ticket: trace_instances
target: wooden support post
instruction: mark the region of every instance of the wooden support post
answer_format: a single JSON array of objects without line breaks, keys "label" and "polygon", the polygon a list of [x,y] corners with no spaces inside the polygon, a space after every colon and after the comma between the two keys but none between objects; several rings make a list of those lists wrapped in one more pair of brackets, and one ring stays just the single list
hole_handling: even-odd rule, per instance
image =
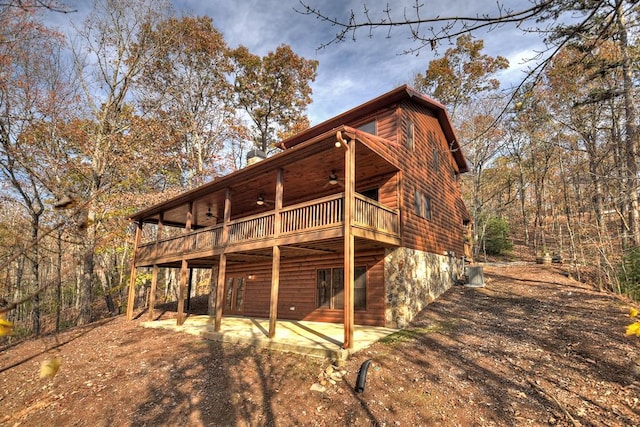
[{"label": "wooden support post", "polygon": [[228,242],[229,234],[228,224],[230,220],[231,205],[230,194],[230,189],[227,187],[225,198],[221,244],[223,251],[220,256],[218,272],[218,276],[216,294],[215,317],[214,330],[219,333],[221,327],[221,323],[223,311],[223,304],[225,284],[226,268],[226,255],[224,251]]},{"label": "wooden support post", "polygon": [[190,309],[191,296],[193,285],[193,278],[194,268],[190,268],[189,270],[188,285],[186,298],[187,298],[186,307],[187,313]]},{"label": "wooden support post", "polygon": [[276,245],[273,248],[272,275],[270,303],[269,328],[269,338],[274,338],[276,331],[278,298],[280,269],[280,247]]},{"label": "wooden support post", "polygon": [[[158,274],[159,269],[158,265],[154,264],[153,266],[151,287],[149,300],[148,317],[148,321],[153,321],[155,316],[154,314],[156,297]],[[157,252],[158,242],[162,237],[163,221],[163,213],[160,213],[156,231],[156,241],[154,246],[155,252],[154,256],[157,256]]]},{"label": "wooden support post", "polygon": [[[183,325],[185,320],[184,305],[184,301],[188,278],[188,261],[183,257],[181,267],[181,272],[179,289],[178,302],[177,325]],[[185,223],[185,234],[190,232],[192,227],[193,209],[193,202],[189,202],[189,206]],[[185,239],[184,244],[184,250],[186,251],[189,249],[188,244],[190,239]]]},{"label": "wooden support post", "polygon": [[[271,286],[269,320],[269,338],[274,338],[276,333],[278,297],[279,291],[280,267],[280,247],[277,245],[273,247]],[[283,170],[279,169],[277,174],[274,209],[274,238],[278,238],[281,230],[281,216],[280,212],[283,205]]]},{"label": "wooden support post", "polygon": [[185,259],[182,260],[181,268],[179,288],[177,310],[178,310],[177,317],[177,326],[183,325],[185,320],[184,305],[184,300],[188,277],[188,261]]},{"label": "wooden support post", "polygon": [[152,277],[150,294],[149,299],[148,318],[149,322],[154,320],[154,314],[156,295],[157,283],[159,266],[154,264],[152,271]]},{"label": "wooden support post", "polygon": [[215,315],[217,295],[216,296],[217,284],[217,277],[218,267],[214,265],[211,268],[211,273],[209,283],[209,292],[207,313],[209,317],[208,320],[208,324],[213,324],[215,321]]},{"label": "wooden support post", "polygon": [[354,311],[354,237],[352,233],[353,206],[354,202],[355,186],[355,148],[356,142],[354,138],[347,144],[345,144],[345,189],[344,234],[344,336],[343,349],[353,349]]},{"label": "wooden support post", "polygon": [[217,332],[219,332],[221,328],[221,323],[223,308],[223,304],[225,284],[226,264],[226,256],[223,252],[220,257],[218,272],[218,276],[216,294],[215,318],[214,329]]},{"label": "wooden support post", "polygon": [[137,273],[136,264],[136,256],[142,233],[142,222],[138,221],[136,225],[136,229],[135,233],[133,249],[131,263],[131,268],[129,286],[128,295],[127,312],[126,316],[128,320],[132,320],[133,316],[135,297],[135,285]]}]

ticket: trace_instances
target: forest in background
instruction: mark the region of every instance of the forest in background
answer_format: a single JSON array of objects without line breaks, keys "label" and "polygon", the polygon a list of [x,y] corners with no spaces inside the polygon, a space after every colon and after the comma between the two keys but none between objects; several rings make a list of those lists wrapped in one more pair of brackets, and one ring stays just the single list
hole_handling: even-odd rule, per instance
[{"label": "forest in background", "polygon": [[[300,57],[284,44],[262,58],[242,47],[230,48],[208,17],[174,17],[168,4],[161,8],[156,1],[108,0],[95,2],[94,10],[71,41],[41,24],[42,13],[58,13],[37,1],[0,3],[0,200],[0,301],[17,337],[88,323],[104,313],[119,314],[126,302],[132,243],[127,214],[241,167],[244,154],[253,147],[272,152],[275,142],[310,125],[304,111],[311,101],[310,83],[315,79],[317,63]],[[517,88],[502,88],[496,76],[509,65],[505,58],[484,55],[482,41],[472,37],[472,26],[456,32],[434,33],[423,41],[428,48],[451,40],[451,46],[418,76],[407,76],[408,83],[447,106],[471,170],[461,181],[466,202],[474,221],[474,260],[507,253],[514,243],[524,246],[532,257],[548,254],[562,258],[574,275],[600,288],[640,298],[640,223],[638,175],[637,94],[639,65],[638,4],[624,0],[574,2],[551,0],[531,3],[540,6],[514,19],[546,21],[567,12],[579,17],[569,25],[556,23],[542,34],[553,51],[548,60],[532,66],[530,73]],[[139,274],[137,284],[144,304],[147,275]],[[168,285],[159,301],[176,299],[174,290]],[[196,289],[209,278],[195,276]]]}]

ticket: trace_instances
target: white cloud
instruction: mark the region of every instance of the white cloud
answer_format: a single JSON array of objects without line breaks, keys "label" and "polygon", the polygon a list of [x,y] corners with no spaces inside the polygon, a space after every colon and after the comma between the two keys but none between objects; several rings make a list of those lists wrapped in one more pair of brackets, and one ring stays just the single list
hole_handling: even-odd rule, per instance
[{"label": "white cloud", "polygon": [[[252,53],[264,55],[281,44],[289,44],[298,55],[319,61],[318,76],[313,86],[314,100],[308,111],[312,124],[320,122],[405,83],[410,83],[416,73],[423,72],[435,54],[429,49],[423,49],[419,55],[402,55],[403,51],[416,45],[405,28],[393,28],[389,38],[385,29],[376,29],[370,39],[368,29],[358,30],[356,42],[349,39],[320,50],[319,46],[331,40],[338,29],[313,17],[297,13],[294,9],[302,9],[298,0],[171,0],[178,14],[207,15],[213,18],[214,25],[222,32],[230,46],[246,45]],[[521,75],[520,59],[532,51],[531,44],[540,42],[538,38],[525,36],[513,27],[503,27],[487,32],[479,32],[474,36],[485,40],[485,50],[489,55],[506,55],[513,67],[500,77],[511,84]],[[391,2],[387,0],[351,0],[340,1],[305,0],[332,17],[346,17],[351,9],[362,19],[364,3],[372,14],[379,15],[390,3],[392,17],[401,20],[404,13],[411,14],[416,0],[403,0]],[[469,1],[465,0],[433,0],[423,3],[422,15],[454,16],[458,15],[473,16],[485,13],[495,14],[498,9],[494,0]],[[70,7],[78,9],[76,14],[51,16],[48,21],[64,27],[71,18],[79,25],[91,7],[91,2],[84,0],[65,0]],[[509,0],[506,2],[522,7],[522,1]],[[448,46],[440,45],[437,53],[442,54]]]}]

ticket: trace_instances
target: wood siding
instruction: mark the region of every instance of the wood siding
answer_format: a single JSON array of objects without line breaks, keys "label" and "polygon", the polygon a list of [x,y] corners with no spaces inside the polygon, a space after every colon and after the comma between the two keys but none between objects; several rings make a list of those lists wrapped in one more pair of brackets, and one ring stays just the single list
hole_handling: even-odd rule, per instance
[{"label": "wood siding", "polygon": [[[329,268],[341,268],[343,264],[342,254],[327,256],[318,256],[299,258],[289,260],[283,259],[280,266],[280,279],[278,303],[278,319],[321,321],[338,323],[343,321],[343,310],[334,310],[323,308],[316,308],[316,273],[318,269]],[[385,318],[384,269],[384,250],[355,255],[355,267],[367,266],[367,309],[355,311],[355,324],[384,326]],[[227,280],[231,277],[245,277],[246,281],[243,316],[268,317],[271,280],[271,261],[262,263],[251,263],[251,265],[228,265],[226,272]]]},{"label": "wood siding", "polygon": [[[459,170],[452,155],[439,122],[432,112],[422,106],[406,103],[402,108],[400,132],[402,133],[402,141],[406,140],[407,121],[411,120],[414,124],[414,149],[403,146],[404,162],[403,183],[401,193],[401,219],[403,234],[403,246],[442,255],[446,251],[454,251],[458,257],[463,255],[466,231],[463,223],[466,212],[461,211],[461,194],[458,180]],[[425,219],[416,214],[416,190],[431,198],[431,219]]]},{"label": "wood siding", "polygon": [[[377,112],[363,120],[348,125],[353,126],[370,121],[375,118],[377,125],[377,136],[385,139],[372,141],[375,149],[402,165],[403,170],[380,185],[380,202],[390,207],[399,209],[401,213],[401,230],[402,246],[414,249],[440,254],[446,251],[454,251],[457,257],[464,255],[464,239],[467,232],[463,222],[470,218],[462,200],[458,179],[460,172],[453,156],[438,118],[429,108],[409,101],[405,101],[397,105]],[[431,219],[425,219],[416,214],[416,190],[431,198]],[[414,128],[413,148],[406,145],[408,122],[413,122]],[[437,170],[434,161],[434,152],[438,153]],[[393,198],[398,191],[399,197]]]}]

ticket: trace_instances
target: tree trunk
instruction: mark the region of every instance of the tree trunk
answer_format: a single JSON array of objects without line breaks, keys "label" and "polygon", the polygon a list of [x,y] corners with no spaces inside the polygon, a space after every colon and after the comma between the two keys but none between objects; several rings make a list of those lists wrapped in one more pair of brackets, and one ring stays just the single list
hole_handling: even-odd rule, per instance
[{"label": "tree trunk", "polygon": [[32,299],[32,326],[34,335],[39,336],[41,332],[40,315],[40,295],[38,291],[40,287],[39,244],[38,240],[39,234],[39,225],[40,213],[36,212],[32,212],[32,224],[31,243],[32,247],[31,252],[31,267],[33,278],[33,289],[34,295]]},{"label": "tree trunk", "polygon": [[56,332],[60,331],[61,318],[62,296],[62,260],[63,256],[62,249],[62,228],[58,228],[57,235],[57,257],[56,280]]}]

